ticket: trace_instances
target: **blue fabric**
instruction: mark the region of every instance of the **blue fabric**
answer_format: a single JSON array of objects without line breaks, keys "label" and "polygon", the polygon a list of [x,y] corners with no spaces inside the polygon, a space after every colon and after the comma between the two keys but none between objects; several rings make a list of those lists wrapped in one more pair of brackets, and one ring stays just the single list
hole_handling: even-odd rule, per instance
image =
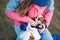
[{"label": "blue fabric", "polygon": [[54,40],[60,40],[60,35],[56,34],[52,35]]},{"label": "blue fabric", "polygon": [[48,9],[48,12],[54,12],[54,8],[55,10],[54,5],[54,0],[50,0],[51,2]]},{"label": "blue fabric", "polygon": [[[26,31],[26,29],[28,25],[28,23],[25,23],[21,25],[20,29],[24,31]],[[39,27],[38,27],[40,24],[36,26],[32,26],[30,27],[35,28],[39,29]],[[44,28],[43,24],[42,26],[41,24],[42,27],[40,29]]]},{"label": "blue fabric", "polygon": [[[53,40],[52,36],[49,31],[48,29],[44,29],[46,30],[42,33],[40,33],[41,37],[41,39],[39,40]],[[20,26],[14,25],[14,29],[16,33],[17,37],[16,40],[21,40],[23,39],[19,38],[20,34],[24,32],[24,31],[20,29]]]},{"label": "blue fabric", "polygon": [[39,5],[41,7],[42,7],[46,6],[50,4],[50,0],[32,0],[33,3]]},{"label": "blue fabric", "polygon": [[5,12],[16,11],[16,9],[20,4],[20,0],[10,0],[7,5],[6,10],[5,8]]},{"label": "blue fabric", "polygon": [[29,24],[25,23],[21,25],[20,29],[24,31],[26,31],[26,29],[28,25]]},{"label": "blue fabric", "polygon": [[[7,5],[5,11],[6,12],[16,11],[16,9],[20,4],[20,0],[10,0]],[[54,0],[50,0],[51,2],[49,6],[48,11],[49,11],[53,12],[54,10]],[[42,3],[44,3],[43,1]],[[33,1],[34,1],[35,0],[33,0]],[[47,0],[45,0],[45,1],[46,1]],[[39,3],[39,4],[40,4],[41,3]],[[37,1],[37,0],[36,0],[36,1]],[[38,3],[38,2],[37,2],[37,3]]]}]

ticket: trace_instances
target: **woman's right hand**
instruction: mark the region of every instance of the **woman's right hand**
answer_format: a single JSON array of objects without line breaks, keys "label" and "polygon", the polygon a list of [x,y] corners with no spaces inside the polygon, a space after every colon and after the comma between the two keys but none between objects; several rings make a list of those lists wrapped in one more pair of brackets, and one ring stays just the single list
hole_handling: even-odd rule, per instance
[{"label": "woman's right hand", "polygon": [[37,24],[35,21],[30,18],[28,20],[28,24],[29,22],[31,26],[36,26]]}]

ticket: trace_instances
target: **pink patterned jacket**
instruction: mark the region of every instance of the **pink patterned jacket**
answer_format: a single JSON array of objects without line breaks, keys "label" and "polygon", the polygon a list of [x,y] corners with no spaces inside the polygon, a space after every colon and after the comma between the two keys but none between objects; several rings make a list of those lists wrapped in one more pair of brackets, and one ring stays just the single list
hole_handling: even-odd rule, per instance
[{"label": "pink patterned jacket", "polygon": [[[18,14],[14,11],[5,12],[5,15],[11,19],[13,20],[16,25],[20,25],[24,23],[24,22],[28,23],[28,17],[33,18],[37,17],[38,15],[42,15],[44,11],[47,6],[43,7],[40,7],[35,4],[34,3],[32,7],[28,12],[28,16],[22,17],[18,16],[20,15]],[[47,22],[46,23],[47,27],[48,27],[52,18],[53,14],[53,12],[52,11],[49,11],[45,12],[43,16],[44,18]]]}]

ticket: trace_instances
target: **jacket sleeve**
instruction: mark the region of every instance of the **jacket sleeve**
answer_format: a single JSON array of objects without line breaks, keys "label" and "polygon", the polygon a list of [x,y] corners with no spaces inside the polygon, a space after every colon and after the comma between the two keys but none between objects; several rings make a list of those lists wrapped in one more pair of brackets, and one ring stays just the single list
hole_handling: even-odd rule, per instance
[{"label": "jacket sleeve", "polygon": [[16,9],[20,4],[20,0],[10,0],[7,5],[5,11],[5,12],[16,11]]},{"label": "jacket sleeve", "polygon": [[27,16],[23,17],[21,17],[15,12],[14,12],[19,5],[20,5],[20,1],[18,0],[10,0],[8,4],[7,5],[5,12],[5,15],[11,19],[18,21],[27,22],[28,22],[28,17]]},{"label": "jacket sleeve", "polygon": [[43,16],[46,21],[46,23],[47,27],[48,27],[50,23],[53,16],[54,10],[54,0],[51,0],[50,6],[49,6],[48,10]]},{"label": "jacket sleeve", "polygon": [[17,21],[21,22],[19,21],[24,22],[26,22],[27,24],[28,20],[29,17],[28,16],[20,17],[19,14],[18,14],[15,12],[5,12],[5,15],[11,19]]}]

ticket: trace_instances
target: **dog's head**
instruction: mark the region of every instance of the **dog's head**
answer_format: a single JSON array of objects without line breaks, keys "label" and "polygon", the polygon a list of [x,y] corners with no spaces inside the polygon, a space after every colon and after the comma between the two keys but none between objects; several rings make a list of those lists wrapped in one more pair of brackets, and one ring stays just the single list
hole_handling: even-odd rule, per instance
[{"label": "dog's head", "polygon": [[39,27],[43,28],[43,25],[47,26],[46,25],[46,20],[42,17],[44,16],[40,15],[36,18],[35,22],[36,21]]},{"label": "dog's head", "polygon": [[35,21],[39,24],[41,23],[45,23],[46,22],[42,15],[39,15],[36,19]]}]

